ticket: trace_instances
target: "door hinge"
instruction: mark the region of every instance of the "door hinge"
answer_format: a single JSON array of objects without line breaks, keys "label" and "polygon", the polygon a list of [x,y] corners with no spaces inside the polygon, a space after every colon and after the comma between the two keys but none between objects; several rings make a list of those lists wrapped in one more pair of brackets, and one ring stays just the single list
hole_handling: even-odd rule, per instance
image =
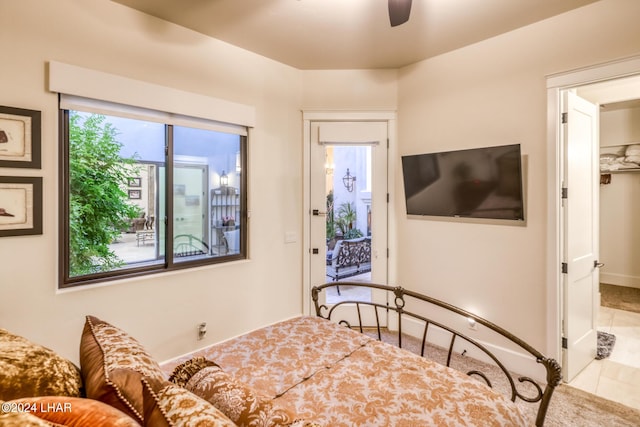
[{"label": "door hinge", "polygon": [[568,189],[567,187],[563,187],[561,190],[561,198],[563,199],[567,199],[568,197]]},{"label": "door hinge", "polygon": [[563,349],[567,349],[568,347],[568,341],[566,337],[562,337],[562,347]]},{"label": "door hinge", "polygon": [[568,114],[569,113],[565,112],[561,114],[561,123],[564,124],[568,123]]},{"label": "door hinge", "polygon": [[386,200],[388,204],[390,201],[390,195],[388,192],[386,195]]},{"label": "door hinge", "polygon": [[568,272],[568,264],[564,262],[561,265],[561,271],[563,274],[567,274]]}]

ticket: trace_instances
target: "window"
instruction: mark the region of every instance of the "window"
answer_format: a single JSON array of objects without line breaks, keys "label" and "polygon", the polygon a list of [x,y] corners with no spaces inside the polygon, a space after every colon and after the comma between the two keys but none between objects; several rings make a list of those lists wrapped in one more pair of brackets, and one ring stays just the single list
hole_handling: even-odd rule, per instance
[{"label": "window", "polygon": [[166,117],[154,111],[127,110],[117,105],[97,108],[88,103],[62,100],[60,109],[61,147],[61,212],[62,247],[60,287],[68,287],[114,279],[246,258],[247,227],[246,192],[246,132],[238,131],[232,126],[200,119]]}]

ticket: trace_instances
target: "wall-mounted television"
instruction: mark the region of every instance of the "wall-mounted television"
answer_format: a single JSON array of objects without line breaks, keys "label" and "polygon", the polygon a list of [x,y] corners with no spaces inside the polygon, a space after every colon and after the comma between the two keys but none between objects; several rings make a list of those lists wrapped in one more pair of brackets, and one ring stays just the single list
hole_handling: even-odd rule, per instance
[{"label": "wall-mounted television", "polygon": [[402,166],[407,214],[412,215],[450,217],[480,218],[524,221],[523,184],[520,144],[514,144],[453,151],[439,152],[402,156]]}]

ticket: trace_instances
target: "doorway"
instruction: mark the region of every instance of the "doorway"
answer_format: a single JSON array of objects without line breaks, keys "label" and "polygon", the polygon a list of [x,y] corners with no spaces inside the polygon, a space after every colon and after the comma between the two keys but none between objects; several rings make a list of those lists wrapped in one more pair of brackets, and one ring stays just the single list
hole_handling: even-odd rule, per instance
[{"label": "doorway", "polygon": [[[600,104],[640,97],[640,83],[636,80],[631,87],[629,84],[640,76],[640,58],[633,58],[600,66],[548,77],[549,145],[549,164],[556,168],[550,168],[548,192],[549,196],[549,215],[548,280],[549,330],[549,353],[554,354],[558,360],[562,360],[563,347],[562,342],[566,332],[563,328],[565,322],[567,299],[571,296],[563,292],[566,275],[562,270],[564,261],[565,236],[566,229],[571,226],[563,215],[562,210],[563,199],[562,166],[578,160],[571,157],[571,152],[565,156],[562,147],[562,114],[561,105],[562,93],[570,91],[590,98],[591,102]],[[586,88],[594,90],[590,96],[586,94]],[[597,289],[593,298],[600,299]],[[599,224],[595,231],[599,235],[600,231]],[[596,323],[597,319],[591,318],[589,322]],[[568,193],[571,198],[572,191],[570,188]],[[599,146],[594,152],[598,153]],[[598,161],[597,157],[591,160]]]},{"label": "doorway", "polygon": [[[329,282],[341,283],[350,281],[387,283],[388,245],[388,149],[394,128],[395,113],[385,112],[306,112],[304,116],[305,156],[305,197],[304,244],[305,251],[303,264],[304,278],[303,300],[305,312],[312,312],[311,287]],[[345,285],[334,289],[321,304],[333,304],[346,300],[376,301],[383,298],[375,292],[365,295],[357,292],[356,288]]]}]

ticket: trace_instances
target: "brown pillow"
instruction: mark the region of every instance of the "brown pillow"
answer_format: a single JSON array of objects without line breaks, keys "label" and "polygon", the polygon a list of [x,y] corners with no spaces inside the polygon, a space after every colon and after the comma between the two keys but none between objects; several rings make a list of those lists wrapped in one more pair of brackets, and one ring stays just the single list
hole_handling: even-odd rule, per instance
[{"label": "brown pillow", "polygon": [[144,425],[151,427],[163,427],[167,426],[176,427],[198,426],[217,427],[236,427],[236,425],[220,411],[211,404],[183,388],[173,383],[155,378],[143,378],[142,382],[144,390]]},{"label": "brown pillow", "polygon": [[111,406],[96,400],[83,398],[55,396],[41,396],[36,397],[17,399],[6,403],[19,405],[23,408],[27,408],[32,415],[42,420],[68,427],[90,427],[99,426],[122,427],[139,427],[139,423],[124,413]]},{"label": "brown pillow", "polygon": [[23,397],[49,395],[71,396],[77,397],[82,395],[82,381],[79,370],[76,365],[47,348],[29,341],[4,329],[0,329],[0,400],[10,400]]},{"label": "brown pillow", "polygon": [[158,363],[149,355],[140,343],[123,331],[104,321],[92,316],[87,316],[80,344],[80,361],[87,397],[102,401],[124,412],[142,423],[143,419],[143,391],[141,381],[142,377],[164,378]]},{"label": "brown pillow", "polygon": [[211,366],[219,366],[214,362],[209,360],[204,357],[194,357],[176,366],[169,377],[169,381],[182,387],[185,387],[193,375],[194,375],[202,369]]},{"label": "brown pillow", "polygon": [[262,395],[247,385],[240,382],[224,371],[218,366],[210,366],[202,369],[193,375],[185,386],[186,389],[208,401],[221,411],[240,427],[269,427],[290,425],[297,421],[295,415],[272,402],[270,398]]}]

